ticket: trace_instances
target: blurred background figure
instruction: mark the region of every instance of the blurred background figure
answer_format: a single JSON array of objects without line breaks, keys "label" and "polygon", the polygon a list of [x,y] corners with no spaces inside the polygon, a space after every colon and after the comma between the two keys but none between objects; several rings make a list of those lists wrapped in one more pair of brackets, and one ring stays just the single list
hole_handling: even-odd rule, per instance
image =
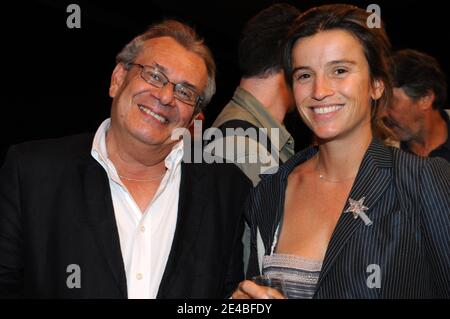
[{"label": "blurred background figure", "polygon": [[450,162],[450,143],[448,135],[449,129],[449,110],[445,111],[447,92],[445,76],[437,60],[431,56],[415,50],[405,49],[396,52],[393,56],[393,81],[394,87],[392,101],[381,115],[383,121],[399,141],[402,149],[421,156],[441,157]]},{"label": "blurred background figure", "polygon": [[[242,76],[240,82],[231,100],[224,108],[215,121],[212,126],[223,130],[224,140],[216,139],[207,146],[206,150],[218,156],[217,148],[223,152],[221,157],[227,156],[227,160],[235,163],[252,181],[255,187],[259,182],[261,173],[275,165],[279,165],[288,160],[294,153],[294,139],[283,124],[284,119],[289,111],[295,110],[295,104],[291,90],[286,82],[281,62],[283,40],[294,21],[301,12],[291,4],[279,3],[268,7],[258,13],[247,22],[241,34],[238,50],[238,59],[240,71]],[[227,128],[232,129],[240,128],[259,132],[259,128],[267,129],[267,138],[261,143],[261,136],[253,138],[249,136],[225,136]],[[249,228],[247,227],[243,240],[244,246],[244,268],[247,267],[250,249],[250,241]],[[237,151],[227,153],[222,145],[240,145],[244,147],[237,147]],[[271,129],[278,129],[278,136],[272,136]],[[232,159],[227,155],[232,153]],[[267,160],[267,153],[271,159]],[[301,120],[296,125],[300,126]]]},{"label": "blurred background figure", "polygon": [[[294,154],[294,140],[283,124],[284,119],[289,111],[295,110],[295,104],[291,89],[286,83],[281,63],[281,55],[283,42],[291,25],[300,13],[298,9],[291,5],[284,3],[279,3],[266,8],[258,13],[247,22],[241,34],[238,50],[238,61],[241,74],[241,80],[230,102],[226,105],[213,124],[225,132],[226,128],[255,128],[258,132],[258,128],[267,128],[271,146],[275,147],[277,162],[283,163]],[[232,160],[256,185],[260,180],[261,169],[264,161],[260,158],[259,154],[266,153],[271,151],[269,146],[247,138],[237,139],[235,143],[241,143],[246,146],[250,143],[256,143],[259,148],[243,147],[241,153],[236,154]],[[278,140],[274,140],[270,133],[276,127],[279,131]],[[215,140],[209,147],[214,146]]]}]

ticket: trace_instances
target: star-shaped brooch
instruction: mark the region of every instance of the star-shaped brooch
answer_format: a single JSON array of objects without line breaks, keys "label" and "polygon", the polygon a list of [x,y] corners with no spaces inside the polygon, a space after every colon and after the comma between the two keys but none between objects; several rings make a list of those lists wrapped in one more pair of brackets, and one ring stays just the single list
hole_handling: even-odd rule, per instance
[{"label": "star-shaped brooch", "polygon": [[369,208],[363,205],[365,198],[366,197],[362,197],[362,198],[358,200],[354,200],[350,198],[349,199],[349,203],[350,207],[343,213],[351,212],[353,215],[354,219],[355,219],[359,217],[363,220],[366,226],[371,226],[372,222],[369,218],[364,211],[369,209]]}]

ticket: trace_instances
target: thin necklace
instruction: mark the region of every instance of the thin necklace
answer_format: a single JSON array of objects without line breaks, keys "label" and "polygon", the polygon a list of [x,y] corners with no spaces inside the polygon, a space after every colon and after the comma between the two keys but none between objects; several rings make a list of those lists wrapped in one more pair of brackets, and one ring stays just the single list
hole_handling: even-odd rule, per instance
[{"label": "thin necklace", "polygon": [[325,177],[321,170],[319,163],[319,151],[317,154],[317,161],[316,170],[317,170],[319,174],[319,178],[324,181],[332,183],[341,183],[355,178],[357,176],[354,176],[340,180],[331,180]]},{"label": "thin necklace", "polygon": [[125,180],[141,182],[148,182],[160,179],[162,177],[165,175],[165,171],[164,173],[158,176],[154,177],[150,179],[136,179],[123,176],[119,174],[117,175],[121,178],[125,179]]}]

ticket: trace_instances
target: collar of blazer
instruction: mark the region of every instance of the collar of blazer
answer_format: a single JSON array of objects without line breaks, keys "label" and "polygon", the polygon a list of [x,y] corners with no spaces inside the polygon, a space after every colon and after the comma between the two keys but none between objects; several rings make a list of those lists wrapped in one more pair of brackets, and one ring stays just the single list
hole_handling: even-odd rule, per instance
[{"label": "collar of blazer", "polygon": [[[279,198],[284,198],[288,175],[293,169],[313,156],[317,153],[317,148],[311,147],[293,156],[285,165],[280,168],[278,173],[264,178],[255,196],[259,199],[250,198],[249,205],[249,217],[254,225],[258,226],[264,245],[265,253],[269,255],[273,240],[274,232],[282,217],[284,204],[284,200],[273,200]],[[372,213],[372,208],[391,183],[392,177],[391,169],[393,158],[393,151],[377,139],[373,139],[364,156],[353,186],[348,197],[357,200],[365,197],[364,204],[368,209],[364,211],[369,218]],[[335,228],[324,259],[318,285],[326,276],[344,246],[358,228],[368,226],[359,218],[355,219],[352,214],[343,213],[340,217]],[[267,199],[261,198],[260,193],[273,194]],[[267,219],[267,211],[275,212],[271,217]],[[350,208],[348,199],[343,212]],[[256,236],[256,229],[252,229],[252,235]]]},{"label": "collar of blazer", "polygon": [[[385,146],[378,140],[374,139],[370,145],[362,161],[353,186],[349,194],[349,198],[359,200],[364,197],[364,204],[367,208],[365,213],[369,218],[373,213],[372,208],[387,189],[391,183],[392,179],[392,168],[393,155],[392,150]],[[340,216],[327,249],[318,283],[318,287],[325,277],[338,256],[342,249],[357,229],[364,227],[373,227],[367,226],[361,218],[353,218],[353,214],[344,213]],[[348,200],[343,211],[349,210],[350,205]]]}]

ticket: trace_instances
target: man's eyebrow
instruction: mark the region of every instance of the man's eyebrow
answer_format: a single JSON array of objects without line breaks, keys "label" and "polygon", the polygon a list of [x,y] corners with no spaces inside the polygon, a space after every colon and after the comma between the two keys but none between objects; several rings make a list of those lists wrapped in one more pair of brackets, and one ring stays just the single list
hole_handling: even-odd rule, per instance
[{"label": "man's eyebrow", "polygon": [[311,68],[306,66],[297,66],[299,67],[295,67],[292,71],[292,73],[294,73],[300,70],[311,70]]},{"label": "man's eyebrow", "polygon": [[356,61],[352,60],[340,59],[342,60],[336,60],[328,62],[327,65],[346,64],[356,65]]},{"label": "man's eyebrow", "polygon": [[167,68],[155,62],[151,65],[160,71],[163,72],[167,72]]},{"label": "man's eyebrow", "polygon": [[[176,84],[181,84],[186,87],[190,88],[197,92],[198,92],[198,88],[194,85],[186,81],[182,81],[182,82]],[[154,61],[153,65],[155,68],[164,73],[168,72],[168,69],[165,67],[155,62]],[[168,76],[165,73],[166,77]]]}]

